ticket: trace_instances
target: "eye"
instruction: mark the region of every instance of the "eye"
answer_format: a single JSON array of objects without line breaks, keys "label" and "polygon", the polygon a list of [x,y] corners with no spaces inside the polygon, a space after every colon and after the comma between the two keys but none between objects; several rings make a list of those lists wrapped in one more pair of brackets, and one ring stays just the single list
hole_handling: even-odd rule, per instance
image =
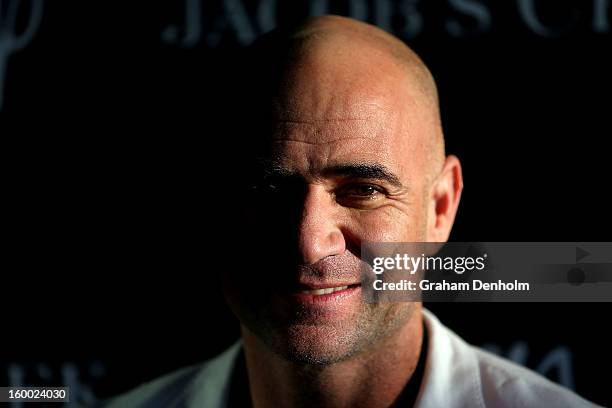
[{"label": "eye", "polygon": [[281,203],[282,202],[300,200],[305,195],[305,186],[303,182],[296,182],[295,180],[270,179],[266,180],[262,180],[251,185],[251,191],[256,199],[261,201]]},{"label": "eye", "polygon": [[373,196],[380,192],[375,186],[371,185],[357,185],[348,190],[350,191],[349,192],[355,195],[360,196],[366,197]]},{"label": "eye", "polygon": [[252,180],[250,185],[252,193],[268,195],[269,194],[277,194],[281,192],[287,188],[288,181],[277,177],[257,177]]},{"label": "eye", "polygon": [[253,183],[251,186],[251,190],[253,193],[262,194],[272,194],[276,193],[280,191],[280,186],[276,184],[267,182],[262,182],[258,183]]},{"label": "eye", "polygon": [[357,208],[370,208],[381,202],[386,195],[386,190],[379,186],[371,184],[360,183],[358,184],[351,184],[338,189],[335,194],[337,202],[343,206]]}]

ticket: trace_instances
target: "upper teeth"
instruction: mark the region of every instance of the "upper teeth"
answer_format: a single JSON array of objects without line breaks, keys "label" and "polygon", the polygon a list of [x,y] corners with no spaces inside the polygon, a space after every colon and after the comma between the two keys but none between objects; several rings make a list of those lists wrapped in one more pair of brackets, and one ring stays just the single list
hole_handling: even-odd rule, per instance
[{"label": "upper teeth", "polygon": [[326,288],[311,290],[302,290],[301,293],[315,295],[320,295],[332,293],[338,291],[344,290],[348,288],[348,286],[339,286],[341,287]]}]

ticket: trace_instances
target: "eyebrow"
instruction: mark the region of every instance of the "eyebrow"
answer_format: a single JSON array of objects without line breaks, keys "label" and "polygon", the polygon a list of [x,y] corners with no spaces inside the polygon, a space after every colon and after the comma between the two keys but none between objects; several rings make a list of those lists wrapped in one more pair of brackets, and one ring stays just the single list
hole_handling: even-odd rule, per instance
[{"label": "eyebrow", "polygon": [[325,175],[337,176],[353,178],[372,179],[384,181],[395,187],[401,188],[403,185],[397,175],[396,175],[383,165],[375,163],[355,163],[353,164],[345,164],[333,166],[324,169],[321,173]]},{"label": "eyebrow", "polygon": [[[397,188],[404,188],[398,176],[383,165],[376,163],[348,163],[326,167],[318,173],[323,176],[330,176],[365,179],[371,179],[384,181]],[[285,168],[277,162],[273,160],[259,163],[264,165],[264,173],[268,176],[273,176],[290,177],[297,176],[293,172]]]}]

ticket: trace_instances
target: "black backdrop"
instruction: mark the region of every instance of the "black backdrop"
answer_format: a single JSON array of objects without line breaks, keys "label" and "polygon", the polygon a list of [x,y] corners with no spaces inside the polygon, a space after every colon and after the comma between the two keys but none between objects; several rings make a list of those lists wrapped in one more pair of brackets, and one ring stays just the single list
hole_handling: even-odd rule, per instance
[{"label": "black backdrop", "polygon": [[[237,326],[220,297],[216,271],[227,266],[227,257],[244,244],[231,220],[234,199],[231,187],[237,176],[226,143],[241,135],[228,134],[228,121],[240,121],[228,107],[227,87],[249,67],[236,65],[242,47],[265,29],[325,11],[356,16],[384,27],[409,42],[430,67],[439,84],[448,151],[462,159],[466,186],[452,240],[461,241],[610,241],[609,166],[607,143],[611,133],[609,96],[612,82],[609,1],[444,0],[428,1],[203,1],[145,2],[1,0],[0,67],[6,67],[0,116],[0,139],[2,143],[3,261],[0,297],[4,314],[0,347],[0,383],[37,385],[69,383],[83,399],[109,396],[175,368],[200,361],[222,350],[238,336]],[[609,389],[611,303],[435,304],[428,306],[464,338],[524,363],[601,404],[612,405]],[[9,24],[11,3],[19,5],[15,25]]]}]

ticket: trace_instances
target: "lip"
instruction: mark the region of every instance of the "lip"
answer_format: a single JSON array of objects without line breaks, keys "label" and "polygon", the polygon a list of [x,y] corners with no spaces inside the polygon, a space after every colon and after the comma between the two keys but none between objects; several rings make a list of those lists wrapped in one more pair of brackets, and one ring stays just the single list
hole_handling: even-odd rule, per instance
[{"label": "lip", "polygon": [[[306,288],[291,293],[290,297],[298,302],[306,304],[311,303],[319,303],[338,302],[355,295],[361,290],[361,283],[355,284],[322,285],[310,285]],[[309,291],[325,289],[338,288],[340,287],[346,287],[343,289],[334,291],[330,293],[317,294],[311,293],[307,293],[304,291]]]}]

